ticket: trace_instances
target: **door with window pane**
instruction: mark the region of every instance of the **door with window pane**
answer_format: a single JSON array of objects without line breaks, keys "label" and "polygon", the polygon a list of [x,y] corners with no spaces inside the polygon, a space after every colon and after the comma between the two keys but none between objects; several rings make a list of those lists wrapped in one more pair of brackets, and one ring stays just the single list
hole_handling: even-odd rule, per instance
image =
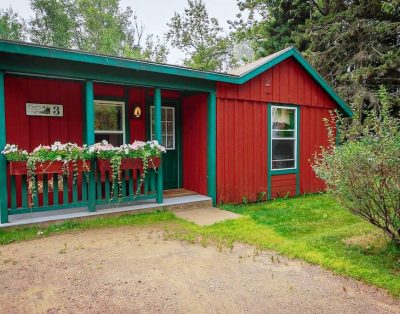
[{"label": "door with window pane", "polygon": [[[164,189],[174,189],[179,187],[179,164],[180,158],[177,137],[178,120],[177,105],[169,103],[167,104],[163,104],[162,109],[161,123],[162,127],[162,145],[166,147],[167,152],[163,156],[163,181]],[[154,106],[150,106],[150,137],[153,141],[156,138],[155,131]]]},{"label": "door with window pane", "polygon": [[95,141],[98,142],[105,140],[115,146],[119,146],[124,144],[125,140],[124,109],[124,102],[108,101],[103,101],[95,100],[94,104],[95,110]]}]

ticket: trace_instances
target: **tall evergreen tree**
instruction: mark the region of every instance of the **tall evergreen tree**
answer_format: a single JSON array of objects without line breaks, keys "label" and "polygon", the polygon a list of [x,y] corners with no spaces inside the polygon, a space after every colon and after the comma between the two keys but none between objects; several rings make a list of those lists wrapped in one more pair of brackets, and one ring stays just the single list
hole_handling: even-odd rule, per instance
[{"label": "tall evergreen tree", "polygon": [[353,104],[354,109],[359,112],[378,105],[377,95],[380,85],[385,85],[399,111],[400,104],[400,5],[398,0],[313,0],[309,1],[295,0],[238,0],[239,7],[243,12],[249,12],[247,19],[241,15],[234,21],[230,22],[235,31],[236,39],[249,38],[258,57],[266,55],[293,44],[304,54],[324,77],[327,81],[335,87],[348,103]]}]

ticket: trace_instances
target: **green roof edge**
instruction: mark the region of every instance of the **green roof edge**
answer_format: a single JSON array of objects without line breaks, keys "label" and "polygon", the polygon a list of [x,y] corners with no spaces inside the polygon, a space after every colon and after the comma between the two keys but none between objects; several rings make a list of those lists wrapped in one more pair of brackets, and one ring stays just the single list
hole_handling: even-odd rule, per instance
[{"label": "green roof edge", "polygon": [[259,66],[240,76],[208,71],[204,71],[187,68],[180,66],[157,63],[97,54],[53,47],[44,46],[28,43],[4,40],[0,40],[0,52],[12,53],[39,57],[59,59],[80,62],[102,65],[125,68],[134,70],[152,72],[169,75],[174,75],[235,84],[242,84],[290,57],[294,57],[330,96],[339,106],[347,116],[351,117],[353,112],[333,89],[313,68],[295,47],[291,47],[282,53],[272,58]]}]

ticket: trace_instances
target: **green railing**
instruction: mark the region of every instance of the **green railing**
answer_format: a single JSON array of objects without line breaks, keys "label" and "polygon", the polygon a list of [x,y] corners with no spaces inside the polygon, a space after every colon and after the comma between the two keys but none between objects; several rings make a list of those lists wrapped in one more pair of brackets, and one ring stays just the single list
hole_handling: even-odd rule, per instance
[{"label": "green railing", "polygon": [[126,202],[145,199],[156,198],[156,178],[157,174],[154,169],[148,169],[146,177],[143,183],[140,184],[141,169],[129,169],[127,170],[121,170],[121,184],[116,184],[109,178],[113,177],[109,171],[102,173],[97,170],[96,179],[96,204]]},{"label": "green railing", "polygon": [[[100,172],[96,166],[92,170],[96,174],[90,177],[89,172],[79,171],[74,179],[72,174],[68,177],[58,173],[52,173],[36,175],[36,181],[34,190],[36,190],[35,196],[30,195],[31,188],[26,174],[9,175],[9,203],[8,214],[11,215],[36,212],[81,207],[90,207],[89,204],[92,200],[98,205],[121,203],[139,200],[156,198],[157,194],[157,176],[158,174],[156,169],[148,169],[144,182],[140,183],[140,179],[141,169],[121,170],[121,185],[114,185],[111,173],[107,171]],[[90,191],[94,191],[95,197],[90,197]],[[89,188],[92,183],[96,189]]]}]

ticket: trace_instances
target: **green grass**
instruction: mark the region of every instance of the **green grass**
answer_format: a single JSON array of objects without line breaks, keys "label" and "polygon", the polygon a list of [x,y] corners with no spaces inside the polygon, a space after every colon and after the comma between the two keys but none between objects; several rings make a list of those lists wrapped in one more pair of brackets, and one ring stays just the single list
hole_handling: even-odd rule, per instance
[{"label": "green grass", "polygon": [[208,243],[213,243],[219,246],[231,246],[237,241],[254,245],[260,249],[271,249],[288,256],[302,259],[311,263],[320,265],[337,273],[347,275],[373,285],[386,289],[394,295],[400,298],[400,250],[384,239],[375,228],[342,208],[332,199],[327,195],[310,195],[287,199],[283,199],[251,205],[223,205],[224,209],[242,214],[243,218],[229,221],[205,227],[200,227],[177,218],[170,212],[156,212],[148,214],[130,215],[115,217],[104,217],[78,222],[73,221],[47,227],[29,227],[6,230],[0,230],[0,244],[31,239],[52,234],[70,231],[76,231],[94,228],[126,225],[141,226],[156,224],[164,225],[166,237],[194,242],[201,242],[204,246]]},{"label": "green grass", "polygon": [[68,221],[58,224],[52,224],[47,227],[34,226],[24,227],[18,227],[4,230],[0,229],[0,245],[29,240],[44,236],[60,233],[75,231],[79,231],[96,228],[109,227],[115,227],[127,225],[136,226],[144,226],[163,223],[165,222],[178,220],[173,213],[165,211],[154,211],[156,212],[131,215],[125,215],[110,217],[100,217],[92,219],[80,221]]}]

